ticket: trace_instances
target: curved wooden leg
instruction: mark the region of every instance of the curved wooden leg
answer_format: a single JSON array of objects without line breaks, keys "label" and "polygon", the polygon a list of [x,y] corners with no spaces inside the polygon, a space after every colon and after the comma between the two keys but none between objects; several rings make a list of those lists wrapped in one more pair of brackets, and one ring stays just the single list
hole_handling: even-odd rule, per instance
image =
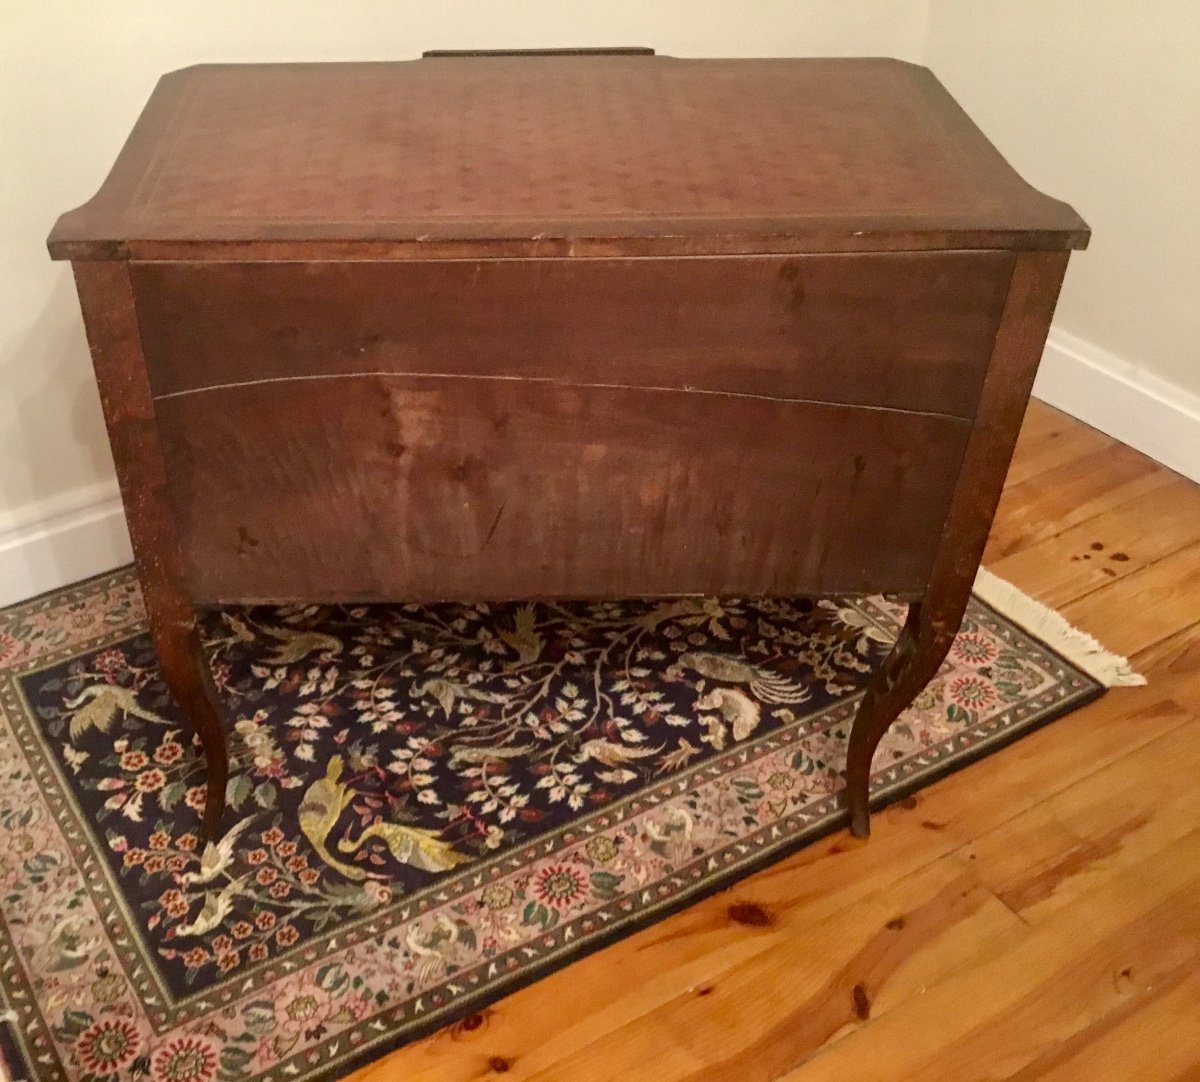
[{"label": "curved wooden leg", "polygon": [[165,598],[151,594],[146,599],[147,614],[163,678],[201,742],[206,764],[207,788],[201,833],[203,841],[216,841],[222,833],[228,775],[228,753],[220,700],[201,642],[196,613],[186,598],[177,596]]},{"label": "curved wooden leg", "polygon": [[846,796],[853,834],[865,838],[869,833],[869,783],[872,757],[884,732],[938,670],[958,632],[999,498],[1066,266],[1066,252],[1025,252],[1016,256],[1004,310],[939,545],[922,602],[913,605],[898,642],[867,689],[852,727],[848,752]]},{"label": "curved wooden leg", "polygon": [[852,834],[864,838],[870,835],[869,791],[871,768],[874,753],[884,733],[936,673],[947,653],[960,624],[966,602],[939,605],[927,599],[910,606],[905,624],[895,645],[867,688],[851,728],[846,771],[846,801],[850,816]]},{"label": "curved wooden leg", "polygon": [[124,260],[76,262],[74,268],[127,519],[149,624],[165,681],[201,741],[207,765],[207,794],[202,829],[206,841],[219,836],[224,809],[228,764],[219,697],[201,647],[196,614],[188,596],[171,506],[166,494],[167,478],[141,340],[128,264]]}]

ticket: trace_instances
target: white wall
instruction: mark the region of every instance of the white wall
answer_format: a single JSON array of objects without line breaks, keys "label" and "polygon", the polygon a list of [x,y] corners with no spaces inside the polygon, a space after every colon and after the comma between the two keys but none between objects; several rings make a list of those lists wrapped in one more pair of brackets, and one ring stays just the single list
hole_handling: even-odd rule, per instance
[{"label": "white wall", "polygon": [[119,504],[69,270],[47,260],[43,240],[58,213],[92,196],[160,73],[197,62],[411,58],[426,48],[643,44],[677,55],[893,55],[929,64],[1012,162],[1033,183],[1074,203],[1096,231],[1092,249],[1073,260],[1038,393],[1200,478],[1200,396],[1200,358],[1200,244],[1200,63],[1200,0],[1102,0],[789,0],[612,0],[602,6],[507,0],[462,5],[426,0],[107,0],[32,0],[0,7],[0,527],[0,605],[105,569],[129,558]]},{"label": "white wall", "polygon": [[1036,186],[1073,204],[1094,230],[1090,249],[1072,258],[1036,394],[1194,478],[1200,479],[1200,2],[1193,0],[931,0],[926,62],[1023,176]]}]

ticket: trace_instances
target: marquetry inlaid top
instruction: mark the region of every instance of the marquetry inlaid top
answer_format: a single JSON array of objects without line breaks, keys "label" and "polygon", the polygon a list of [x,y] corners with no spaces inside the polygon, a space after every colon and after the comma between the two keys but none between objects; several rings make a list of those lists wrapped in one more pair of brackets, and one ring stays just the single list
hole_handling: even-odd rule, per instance
[{"label": "marquetry inlaid top", "polygon": [[432,245],[443,254],[473,254],[499,242],[539,246],[532,254],[608,253],[702,253],[734,250],[1080,246],[1087,228],[1070,208],[1033,190],[1012,170],[926,69],[890,60],[688,59],[633,55],[436,58],[390,63],[199,66],[163,77],[104,187],[90,203],[60,219],[50,243],[56,257],[209,256],[231,243],[339,245],[334,254],[358,245]]}]

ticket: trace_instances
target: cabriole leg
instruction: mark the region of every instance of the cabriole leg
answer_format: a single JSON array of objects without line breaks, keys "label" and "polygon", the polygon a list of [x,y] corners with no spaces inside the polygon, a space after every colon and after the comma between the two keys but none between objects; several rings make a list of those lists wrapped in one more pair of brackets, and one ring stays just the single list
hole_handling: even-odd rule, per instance
[{"label": "cabriole leg", "polygon": [[228,769],[228,750],[219,695],[203,650],[196,613],[185,597],[156,597],[152,592],[146,599],[147,615],[163,679],[201,742],[206,768],[206,799],[201,831],[203,841],[216,841],[220,836],[224,816]]},{"label": "cabriole leg", "polygon": [[854,835],[869,836],[869,783],[872,757],[884,732],[937,672],[959,630],[1001,491],[1051,320],[1067,260],[1067,252],[1034,252],[1017,254],[1001,322],[939,546],[923,600],[913,605],[896,645],[868,687],[850,732],[845,792]]},{"label": "cabriole leg", "polygon": [[868,837],[870,832],[869,807],[869,790],[872,759],[879,742],[888,728],[934,676],[948,652],[961,621],[966,604],[955,602],[938,604],[928,599],[912,604],[897,642],[867,688],[851,727],[846,772],[846,801],[850,816],[852,833],[858,837]]},{"label": "cabriole leg", "polygon": [[77,284],[148,619],[163,678],[202,744],[207,768],[207,795],[202,830],[205,840],[218,838],[224,809],[228,759],[219,698],[200,641],[196,613],[187,592],[171,506],[167,496],[167,478],[145,358],[142,348],[128,265],[123,260],[74,264]]}]

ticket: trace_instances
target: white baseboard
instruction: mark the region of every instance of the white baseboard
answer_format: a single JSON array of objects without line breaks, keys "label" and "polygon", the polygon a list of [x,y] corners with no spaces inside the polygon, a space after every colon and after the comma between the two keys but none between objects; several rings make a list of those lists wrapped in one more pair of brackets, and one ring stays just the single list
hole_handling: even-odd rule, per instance
[{"label": "white baseboard", "polygon": [[1148,372],[1068,332],[1052,328],[1034,388],[1034,396],[1129,445],[1192,480],[1200,481],[1200,396]]},{"label": "white baseboard", "polygon": [[[1056,328],[1051,331],[1034,391],[1035,396],[1133,447],[1191,479],[1200,481],[1200,397],[1150,374],[1076,336]],[[132,558],[122,507],[115,483],[109,481],[38,502],[0,519],[0,606],[12,604],[128,563]]]},{"label": "white baseboard", "polygon": [[14,513],[0,517],[0,606],[13,604],[130,562],[132,557],[122,506],[115,481],[93,485],[28,505]]}]

